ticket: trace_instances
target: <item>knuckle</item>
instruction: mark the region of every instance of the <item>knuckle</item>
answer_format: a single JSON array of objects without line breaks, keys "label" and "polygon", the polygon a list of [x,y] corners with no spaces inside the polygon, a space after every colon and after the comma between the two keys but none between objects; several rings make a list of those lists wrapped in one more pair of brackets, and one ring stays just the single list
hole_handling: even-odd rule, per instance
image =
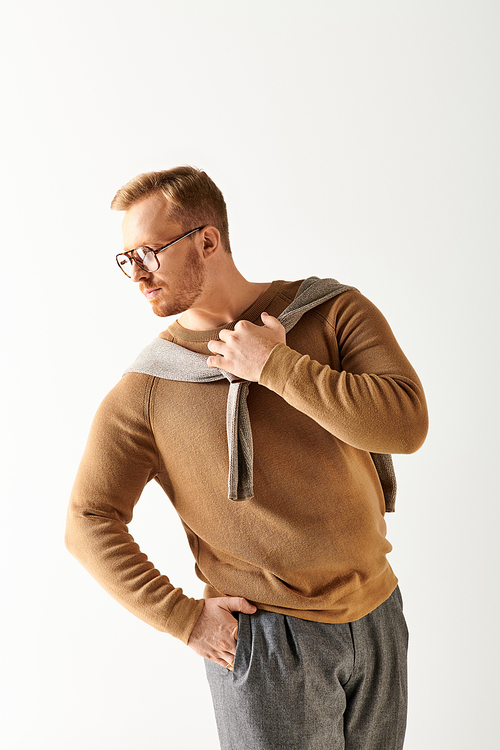
[{"label": "knuckle", "polygon": [[251,325],[252,324],[245,320],[240,320],[235,324],[234,331],[241,330],[248,330]]}]

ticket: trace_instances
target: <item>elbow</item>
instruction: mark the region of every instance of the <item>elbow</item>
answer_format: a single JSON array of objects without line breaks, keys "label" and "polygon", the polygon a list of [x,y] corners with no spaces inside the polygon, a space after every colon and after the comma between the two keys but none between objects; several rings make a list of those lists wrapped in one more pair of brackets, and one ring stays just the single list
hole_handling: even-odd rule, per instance
[{"label": "elbow", "polygon": [[74,550],[75,546],[73,530],[68,517],[66,525],[64,536],[64,544],[68,552],[74,555]]},{"label": "elbow", "polygon": [[78,522],[78,517],[74,510],[70,504],[68,511],[64,536],[64,543],[67,551],[75,557],[78,557],[78,548],[81,546],[80,541],[81,535]]},{"label": "elbow", "polygon": [[425,440],[425,435],[416,437],[414,434],[411,438],[406,441],[398,451],[394,451],[392,452],[409,455],[416,452],[420,449],[423,444]]},{"label": "elbow", "polygon": [[398,424],[397,435],[398,446],[396,450],[391,451],[392,453],[407,454],[412,454],[419,450],[425,441],[428,431],[428,413],[426,399],[421,387],[411,392],[411,398],[401,404],[400,419],[394,420],[393,424]]},{"label": "elbow", "polygon": [[426,408],[424,408],[421,413],[412,420],[408,420],[401,431],[401,437],[399,450],[392,452],[403,454],[412,454],[419,450],[425,441],[428,431],[428,417]]}]

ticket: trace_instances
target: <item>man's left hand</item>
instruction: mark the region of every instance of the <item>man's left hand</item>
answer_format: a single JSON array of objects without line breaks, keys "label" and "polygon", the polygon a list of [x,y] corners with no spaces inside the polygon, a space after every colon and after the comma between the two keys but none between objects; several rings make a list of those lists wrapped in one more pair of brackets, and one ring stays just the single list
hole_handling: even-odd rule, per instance
[{"label": "man's left hand", "polygon": [[280,343],[286,343],[286,330],[277,319],[264,312],[261,316],[264,326],[258,326],[248,321],[238,321],[235,326],[234,331],[224,329],[219,333],[220,341],[211,340],[207,347],[215,354],[207,359],[208,366],[222,369],[242,379],[254,382],[258,382],[262,370],[273,348]]}]

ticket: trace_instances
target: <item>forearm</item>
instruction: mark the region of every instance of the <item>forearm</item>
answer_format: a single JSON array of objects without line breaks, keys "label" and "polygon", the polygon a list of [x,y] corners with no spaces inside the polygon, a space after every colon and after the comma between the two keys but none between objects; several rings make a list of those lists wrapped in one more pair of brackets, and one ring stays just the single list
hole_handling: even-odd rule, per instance
[{"label": "forearm", "polygon": [[281,343],[272,352],[261,374],[259,382],[277,393],[295,408],[309,416],[332,434],[354,447],[372,452],[387,453],[410,453],[418,449],[425,438],[427,430],[427,413],[424,394],[418,378],[401,375],[358,374],[335,370],[293,350]]},{"label": "forearm", "polygon": [[127,526],[121,522],[89,510],[85,510],[72,500],[68,512],[65,541],[68,549],[105,590],[130,612],[157,629],[175,636],[186,644],[203,606],[203,601],[186,598],[181,589],[173,586],[167,576],[160,574],[128,533]]}]

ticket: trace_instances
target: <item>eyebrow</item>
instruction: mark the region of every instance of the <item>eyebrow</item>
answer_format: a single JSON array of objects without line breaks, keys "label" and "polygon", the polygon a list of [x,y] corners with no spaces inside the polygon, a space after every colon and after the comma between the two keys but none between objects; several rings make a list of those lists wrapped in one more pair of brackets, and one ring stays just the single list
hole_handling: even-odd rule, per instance
[{"label": "eyebrow", "polygon": [[145,242],[138,244],[133,247],[129,249],[128,250],[124,248],[123,252],[125,253],[127,252],[131,252],[140,247],[148,247],[152,249],[156,249],[156,245],[159,248],[164,247],[164,245],[169,243],[159,242],[150,242],[148,243]]}]

